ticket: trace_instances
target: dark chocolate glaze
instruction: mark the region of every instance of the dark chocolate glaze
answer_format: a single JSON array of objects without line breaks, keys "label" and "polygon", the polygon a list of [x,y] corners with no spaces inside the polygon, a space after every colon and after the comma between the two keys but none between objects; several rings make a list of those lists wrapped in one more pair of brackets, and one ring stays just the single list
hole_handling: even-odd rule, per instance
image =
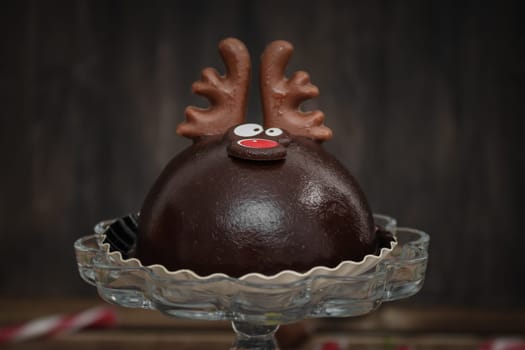
[{"label": "dark chocolate glaze", "polygon": [[303,137],[292,137],[292,142],[288,145],[285,159],[272,161],[250,161],[228,156],[229,137],[215,136],[201,139],[175,157],[165,168],[145,199],[139,220],[136,256],[144,265],[161,264],[170,270],[190,269],[202,276],[219,272],[235,277],[254,272],[271,275],[286,269],[304,272],[316,266],[334,267],[344,260],[360,261],[365,255],[377,253],[381,247],[389,245],[390,239],[379,239],[372,215],[362,190],[347,170],[316,141]]}]

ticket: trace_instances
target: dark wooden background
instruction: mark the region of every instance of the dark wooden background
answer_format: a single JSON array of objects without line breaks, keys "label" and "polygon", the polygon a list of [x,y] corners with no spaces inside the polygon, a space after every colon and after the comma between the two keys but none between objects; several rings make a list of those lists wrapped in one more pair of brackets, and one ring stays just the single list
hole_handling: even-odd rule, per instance
[{"label": "dark wooden background", "polygon": [[[95,222],[138,210],[149,186],[167,161],[190,142],[177,137],[174,131],[187,104],[206,104],[190,93],[190,84],[199,77],[201,67],[212,65],[222,69],[216,47],[221,38],[235,35],[247,43],[253,58],[257,59],[266,43],[279,38],[292,41],[297,49],[289,70],[307,69],[323,94],[309,105],[324,109],[327,124],[335,130],[335,137],[325,145],[358,177],[375,211],[395,215],[402,225],[424,229],[431,234],[431,257],[425,289],[410,303],[506,307],[525,306],[525,295],[524,170],[525,95],[524,8],[521,1],[388,1],[215,1],[7,1],[0,4],[0,294],[14,296],[87,296],[96,292],[77,277],[72,245],[75,239],[90,232]],[[260,116],[257,87],[252,88],[248,115],[256,122]]]}]

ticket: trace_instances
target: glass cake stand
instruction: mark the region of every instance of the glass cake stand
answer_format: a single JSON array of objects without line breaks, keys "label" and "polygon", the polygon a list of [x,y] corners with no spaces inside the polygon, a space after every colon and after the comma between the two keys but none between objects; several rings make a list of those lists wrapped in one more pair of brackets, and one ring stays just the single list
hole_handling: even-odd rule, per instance
[{"label": "glass cake stand", "polygon": [[274,335],[280,324],[292,323],[307,318],[356,316],[370,313],[382,303],[412,296],[421,289],[424,281],[428,257],[429,235],[417,229],[397,227],[395,219],[382,215],[373,215],[376,223],[395,233],[398,243],[392,252],[371,270],[356,276],[338,276],[324,275],[308,276],[288,283],[250,282],[226,276],[194,280],[188,280],[172,277],[161,276],[149,267],[119,265],[102,247],[104,233],[114,220],[103,221],[95,226],[95,233],[77,240],[74,245],[79,272],[83,279],[96,287],[101,298],[110,303],[126,307],[157,310],[171,317],[206,320],[230,320],[236,336],[232,349],[278,349]]}]

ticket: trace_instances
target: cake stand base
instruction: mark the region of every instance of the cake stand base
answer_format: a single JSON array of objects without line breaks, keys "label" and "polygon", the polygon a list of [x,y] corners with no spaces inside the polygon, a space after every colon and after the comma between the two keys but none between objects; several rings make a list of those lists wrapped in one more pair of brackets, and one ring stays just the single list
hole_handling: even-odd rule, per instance
[{"label": "cake stand base", "polygon": [[275,334],[279,327],[278,325],[261,325],[249,323],[241,321],[232,321],[232,327],[236,335],[236,337],[231,350],[246,350],[250,349],[265,350],[271,350],[278,349],[277,343],[275,338]]}]

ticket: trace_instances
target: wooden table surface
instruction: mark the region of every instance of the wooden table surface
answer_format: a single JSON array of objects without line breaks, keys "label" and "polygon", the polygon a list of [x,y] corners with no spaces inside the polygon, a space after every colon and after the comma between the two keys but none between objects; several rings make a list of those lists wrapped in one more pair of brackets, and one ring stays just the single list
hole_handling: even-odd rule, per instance
[{"label": "wooden table surface", "polygon": [[[379,310],[367,316],[343,319],[328,319],[308,320],[298,324],[281,327],[278,335],[282,349],[302,349],[311,350],[322,349],[323,345],[329,342],[336,342],[340,349],[478,349],[492,340],[512,337],[525,338],[525,310],[490,310],[438,307],[410,307],[399,303],[381,306]],[[169,318],[153,311],[114,307],[118,322],[117,326],[109,329],[85,330],[74,334],[64,335],[51,339],[33,341],[9,346],[18,349],[129,349],[228,349],[233,339],[233,333],[228,322],[216,321],[194,321]],[[0,298],[0,326],[9,326],[29,320],[54,314],[64,314],[73,313],[105,304],[100,299],[51,299],[37,300]]]}]

